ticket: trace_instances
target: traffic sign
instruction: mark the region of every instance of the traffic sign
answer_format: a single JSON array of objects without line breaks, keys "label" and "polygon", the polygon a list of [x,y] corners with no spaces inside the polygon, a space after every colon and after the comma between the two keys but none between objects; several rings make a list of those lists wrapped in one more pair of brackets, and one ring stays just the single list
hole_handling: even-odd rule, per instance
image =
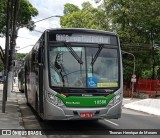
[{"label": "traffic sign", "polygon": [[132,78],[134,78],[135,80],[136,76],[135,74],[134,74],[132,74]]},{"label": "traffic sign", "polygon": [[131,78],[131,82],[136,82],[136,78]]}]

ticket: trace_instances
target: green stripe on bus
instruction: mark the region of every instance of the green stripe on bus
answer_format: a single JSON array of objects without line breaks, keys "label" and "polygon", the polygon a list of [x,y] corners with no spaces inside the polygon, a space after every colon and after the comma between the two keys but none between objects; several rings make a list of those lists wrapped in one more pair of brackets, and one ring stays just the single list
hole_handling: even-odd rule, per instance
[{"label": "green stripe on bus", "polygon": [[115,95],[116,94],[111,94],[106,97],[102,96],[85,96],[87,97],[81,96],[72,96],[66,97],[60,94],[55,95],[62,100],[64,104],[68,107],[103,107],[107,106],[107,105],[110,101]]}]

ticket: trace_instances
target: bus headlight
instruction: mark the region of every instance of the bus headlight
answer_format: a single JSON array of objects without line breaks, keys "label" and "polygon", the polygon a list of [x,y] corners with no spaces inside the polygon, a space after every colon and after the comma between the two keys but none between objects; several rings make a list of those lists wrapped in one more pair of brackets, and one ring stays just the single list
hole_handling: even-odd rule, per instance
[{"label": "bus headlight", "polygon": [[48,100],[54,104],[54,105],[59,106],[63,106],[64,104],[61,99],[60,99],[54,95],[50,93],[48,93]]},{"label": "bus headlight", "polygon": [[121,97],[121,93],[118,94],[111,100],[110,101],[108,104],[110,106],[112,106],[118,103],[119,101],[120,103]]},{"label": "bus headlight", "polygon": [[114,98],[111,100],[110,101],[108,104],[109,106],[113,106],[114,104]]},{"label": "bus headlight", "polygon": [[114,98],[114,104],[118,104],[116,103],[120,102],[121,97],[121,93],[117,94]]}]

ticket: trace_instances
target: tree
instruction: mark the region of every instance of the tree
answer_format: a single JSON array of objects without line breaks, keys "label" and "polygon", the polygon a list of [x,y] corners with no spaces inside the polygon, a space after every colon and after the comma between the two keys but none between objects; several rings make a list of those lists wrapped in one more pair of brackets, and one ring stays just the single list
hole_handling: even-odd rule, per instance
[{"label": "tree", "polygon": [[4,68],[3,63],[1,59],[0,60],[0,73]]},{"label": "tree", "polygon": [[21,7],[19,12],[20,14],[18,15],[20,15],[18,19],[17,29],[18,27],[18,29],[23,27],[27,27],[28,29],[32,31],[34,28],[34,22],[32,21],[32,17],[34,17],[38,15],[38,10],[32,6],[30,2],[27,0],[21,0],[21,4],[20,2]]},{"label": "tree", "polygon": [[9,8],[10,23],[9,27],[10,26],[9,30],[11,31],[10,39],[10,43],[11,52],[10,59],[11,61],[13,57],[14,58],[13,52],[15,48],[18,31],[20,28],[25,27],[29,29],[29,30],[33,30],[34,28],[34,22],[32,21],[32,17],[34,17],[38,15],[38,12],[36,8],[34,8],[28,0],[18,0],[14,1],[2,0],[0,3],[0,34],[4,34],[3,35],[6,33],[7,21],[6,23],[7,13],[7,2],[9,2]]},{"label": "tree", "polygon": [[[145,73],[149,75],[147,76],[144,75],[144,72],[154,72],[153,68],[159,64],[160,58],[160,54],[155,51],[153,47],[155,41],[160,43],[160,4],[159,0],[153,0],[155,1],[149,0],[141,1],[137,0],[133,1],[134,0],[95,0],[96,2],[101,4],[97,8],[93,8],[91,4],[85,1],[82,5],[82,9],[75,10],[70,12],[62,18],[61,19],[61,26],[65,28],[69,27],[82,28],[87,28],[100,29],[104,30],[117,32],[120,38],[122,51],[123,50],[130,52],[135,55],[136,59],[136,73],[137,77],[144,77],[150,78],[150,73]],[[133,61],[132,57],[126,56],[123,55],[124,71],[124,76],[125,80],[129,81],[133,70]],[[67,11],[68,9],[63,8]]]},{"label": "tree", "polygon": [[[34,22],[32,21],[32,17],[34,17],[38,15],[38,10],[32,6],[30,2],[27,0],[20,0],[20,4],[19,13],[17,20],[17,32],[20,28],[25,27],[26,27],[30,30],[33,30],[34,28]],[[0,5],[0,34],[5,34],[6,22],[6,13],[7,15],[6,10],[7,12],[6,7],[7,0],[1,0]]]},{"label": "tree", "polygon": [[28,54],[21,53],[17,53],[16,56],[16,60],[18,60],[23,61],[25,56]]},{"label": "tree", "polygon": [[[16,56],[16,60],[23,61],[25,56],[27,55],[23,53],[17,53]],[[3,63],[0,57],[0,72],[4,70],[4,69]]]},{"label": "tree", "polygon": [[64,7],[64,15],[61,19],[60,23],[63,28],[85,28],[100,29],[107,30],[108,26],[108,20],[105,19],[107,19],[106,16],[102,10],[95,8],[93,8],[91,4],[88,2],[84,2],[82,5],[82,9],[80,9],[75,5],[67,3]]},{"label": "tree", "polygon": [[[32,21],[32,17],[34,17],[38,15],[38,12],[36,8],[34,8],[28,0],[20,0],[20,5],[18,9],[17,7],[18,13],[18,15],[15,21],[16,21],[15,24],[16,25],[15,30],[13,27],[15,14],[14,11],[15,6],[12,5],[13,3],[14,5],[13,1],[9,1],[12,2],[10,7],[10,13],[11,19],[10,24],[11,28],[11,37],[10,41],[12,52],[12,54],[16,43],[12,43],[17,39],[18,30],[23,27],[25,27],[29,29],[29,30],[33,30],[34,28],[34,22]],[[5,34],[6,30],[6,26],[7,10],[7,0],[1,0],[0,3],[0,32],[1,36]],[[13,56],[14,55],[10,55],[10,60],[12,60]],[[15,0],[14,2],[16,2]]]},{"label": "tree", "polygon": [[[153,0],[147,0],[143,1],[135,0],[136,1],[130,0],[94,0],[98,3],[101,1],[101,5],[100,8],[103,9],[110,19],[111,23],[111,29],[112,31],[116,31],[119,35],[121,42],[122,49],[125,50],[132,52],[135,55],[136,59],[136,73],[138,77],[143,77],[144,75],[143,71],[144,72],[152,72],[154,71],[153,67],[157,65],[157,61],[154,58],[154,57],[156,53],[152,47],[153,47],[153,43],[155,40],[158,41],[160,40],[160,8],[160,4],[159,0],[151,1]],[[123,78],[127,79],[127,76],[132,76],[127,73],[131,69],[131,65],[133,65],[133,61],[129,61],[128,58],[123,58],[124,68],[124,73],[126,73]],[[149,78],[151,73],[147,73]],[[158,60],[160,59],[160,57],[156,56]],[[130,71],[131,75],[132,71]],[[153,71],[151,69],[152,67]],[[136,44],[139,43],[138,45]],[[143,50],[138,50],[141,49]],[[130,79],[129,77],[128,80]]]},{"label": "tree", "polygon": [[6,22],[5,23],[6,13],[6,0],[1,0],[0,3],[0,34],[3,32],[5,31],[3,30]]},{"label": "tree", "polygon": [[66,15],[70,14],[74,12],[80,11],[80,9],[78,8],[79,7],[73,4],[68,3],[64,5],[64,12],[63,10],[64,15]]}]

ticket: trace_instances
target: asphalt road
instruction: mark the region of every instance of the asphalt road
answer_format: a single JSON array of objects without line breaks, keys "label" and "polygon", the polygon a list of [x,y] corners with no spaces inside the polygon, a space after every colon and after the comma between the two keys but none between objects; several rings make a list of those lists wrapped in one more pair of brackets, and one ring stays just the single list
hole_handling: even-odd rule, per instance
[{"label": "asphalt road", "polygon": [[[117,120],[113,119],[109,120],[89,121],[47,121],[43,122],[39,121],[34,112],[30,107],[26,105],[26,101],[23,93],[18,93],[17,94],[19,101],[21,113],[22,113],[23,121],[24,128],[29,129],[43,129],[43,131],[46,135],[46,137],[52,138],[56,137],[60,138],[85,137],[83,138],[93,137],[97,138],[98,137],[100,138],[107,137],[115,138],[113,137],[124,138],[132,137],[141,138],[150,138],[155,137],[159,138],[160,136],[160,135],[109,135],[105,135],[108,133],[107,129],[114,129],[112,130],[118,132],[120,131],[121,133],[121,129],[132,129],[137,132],[141,131],[141,129],[151,129],[147,131],[155,132],[153,131],[156,129],[160,129],[160,116],[156,116],[140,112],[127,109],[123,108],[122,112],[122,116],[121,118]],[[48,135],[49,132],[52,132],[52,135]],[[133,130],[125,130],[129,132]],[[120,129],[119,131],[117,130]]]}]

